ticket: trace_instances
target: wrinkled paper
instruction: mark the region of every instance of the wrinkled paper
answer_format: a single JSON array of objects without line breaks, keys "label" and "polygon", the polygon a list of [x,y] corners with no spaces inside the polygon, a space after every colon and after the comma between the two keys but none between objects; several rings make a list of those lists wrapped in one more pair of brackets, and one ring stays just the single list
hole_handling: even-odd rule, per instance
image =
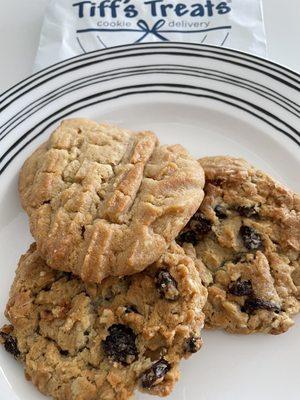
[{"label": "wrinkled paper", "polygon": [[40,42],[34,69],[37,71],[55,63],[77,55],[114,46],[147,42],[186,42],[206,44],[232,48],[264,57],[266,56],[266,43],[261,0],[229,0],[225,1],[213,0],[109,0],[101,1],[49,0],[42,29]]}]

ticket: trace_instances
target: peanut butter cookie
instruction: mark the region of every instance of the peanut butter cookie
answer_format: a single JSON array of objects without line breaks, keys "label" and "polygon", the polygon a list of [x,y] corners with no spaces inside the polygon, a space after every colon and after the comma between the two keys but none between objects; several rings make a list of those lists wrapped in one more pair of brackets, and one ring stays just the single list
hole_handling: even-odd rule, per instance
[{"label": "peanut butter cookie", "polygon": [[45,143],[25,162],[20,174],[19,187],[22,204],[29,216],[31,231],[37,243],[38,250],[49,266],[80,276],[85,281],[100,283],[105,277],[129,275],[141,271],[160,257],[198,208],[203,198],[204,174],[200,165],[180,145],[168,146],[160,146],[156,136],[150,132],[135,133],[112,126],[81,119],[65,120]]}]

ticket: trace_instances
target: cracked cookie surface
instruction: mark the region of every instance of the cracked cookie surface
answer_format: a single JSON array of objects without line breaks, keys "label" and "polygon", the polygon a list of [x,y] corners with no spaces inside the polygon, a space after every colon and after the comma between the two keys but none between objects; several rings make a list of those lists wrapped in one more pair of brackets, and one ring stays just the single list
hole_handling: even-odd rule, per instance
[{"label": "cracked cookie surface", "polygon": [[255,169],[244,160],[227,157],[210,157],[199,160],[206,175],[205,197],[201,206],[177,239],[189,255],[194,258],[201,277],[208,290],[208,299],[205,309],[207,328],[222,328],[233,333],[244,333],[263,332],[278,334],[287,331],[293,324],[292,316],[300,311],[300,265],[299,261],[300,241],[300,197],[275,181],[264,173]]},{"label": "cracked cookie surface", "polygon": [[200,349],[202,343],[200,333],[204,323],[204,314],[202,310],[206,301],[207,291],[202,284],[192,259],[186,255],[180,247],[173,243],[165,254],[154,264],[138,274],[122,278],[116,277],[107,278],[100,284],[85,283],[72,274],[50,269],[40,257],[34,243],[25,255],[21,257],[6,309],[6,315],[12,324],[4,326],[0,332],[0,340],[7,351],[24,364],[25,374],[41,392],[58,400],[125,400],[130,398],[135,388],[148,393],[163,396],[168,395],[177,381],[179,361]]},{"label": "cracked cookie surface", "polygon": [[38,249],[49,266],[71,272],[81,277],[84,281],[99,282],[107,276],[123,276],[141,271],[160,257],[198,208],[203,198],[204,174],[202,168],[180,145],[160,146],[156,136],[150,132],[135,133],[109,125],[101,124],[82,119],[70,119],[62,122],[60,126],[51,136],[49,140],[33,153],[25,163],[20,173],[19,188],[22,205],[29,215],[31,231],[37,243]]}]

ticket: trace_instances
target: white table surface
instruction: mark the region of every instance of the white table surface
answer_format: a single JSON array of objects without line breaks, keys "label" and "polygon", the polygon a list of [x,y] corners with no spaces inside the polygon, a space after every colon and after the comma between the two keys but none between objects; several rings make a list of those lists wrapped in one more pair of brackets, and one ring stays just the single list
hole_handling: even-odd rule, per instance
[{"label": "white table surface", "polygon": [[[39,40],[39,35],[42,23],[44,11],[48,0],[19,0],[15,1],[0,0],[0,93],[14,84],[31,74],[33,63]],[[274,61],[284,65],[300,73],[300,0],[290,0],[287,2],[280,0],[263,0],[266,30],[268,45],[268,58]]]}]

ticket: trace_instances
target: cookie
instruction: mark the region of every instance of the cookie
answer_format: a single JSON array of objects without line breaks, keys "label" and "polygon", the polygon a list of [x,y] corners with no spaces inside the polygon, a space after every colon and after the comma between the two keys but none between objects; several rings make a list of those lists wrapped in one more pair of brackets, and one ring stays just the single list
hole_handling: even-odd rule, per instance
[{"label": "cookie", "polygon": [[185,255],[184,251],[174,243],[157,262],[140,273],[123,278],[111,277],[104,280],[101,284],[85,283],[74,275],[49,268],[39,255],[34,243],[20,261],[6,310],[6,315],[12,324],[3,327],[0,334],[0,339],[7,351],[24,364],[25,374],[41,392],[59,400],[128,400],[136,388],[151,394],[165,396],[171,392],[179,376],[178,368],[180,359],[185,358],[200,349],[202,343],[200,334],[204,321],[203,307],[207,296],[207,291],[202,284],[192,259]]},{"label": "cookie", "polygon": [[213,157],[200,160],[206,176],[205,197],[201,206],[177,239],[183,246],[188,254],[196,259],[196,264],[203,280],[208,289],[208,301],[205,307],[206,328],[222,328],[231,333],[244,333],[263,332],[278,334],[285,332],[293,325],[292,316],[300,311],[300,266],[299,261],[300,239],[300,197],[277,182],[264,173],[255,169],[244,160],[227,157]]},{"label": "cookie", "polygon": [[19,188],[22,205],[30,217],[31,232],[36,240],[39,252],[50,267],[79,275],[85,281],[100,283],[105,277],[129,275],[140,271],[157,260],[165,251],[198,208],[203,198],[204,174],[202,168],[180,145],[160,146],[157,138],[152,132],[143,132],[135,133],[112,126],[81,119],[71,119],[63,122],[46,143],[34,152],[25,163],[20,173]]}]

